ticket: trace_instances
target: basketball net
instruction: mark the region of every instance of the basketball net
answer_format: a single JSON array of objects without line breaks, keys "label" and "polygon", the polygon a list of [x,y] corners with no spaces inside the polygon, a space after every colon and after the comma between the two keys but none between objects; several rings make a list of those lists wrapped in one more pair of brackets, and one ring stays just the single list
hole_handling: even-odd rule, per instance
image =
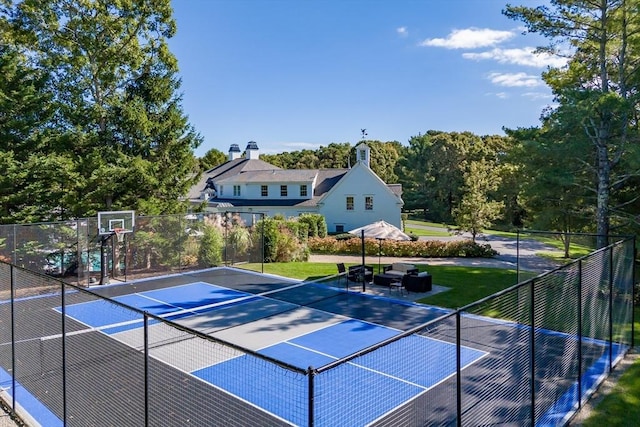
[{"label": "basketball net", "polygon": [[113,231],[116,237],[118,242],[123,242],[125,233],[123,228],[114,228]]}]

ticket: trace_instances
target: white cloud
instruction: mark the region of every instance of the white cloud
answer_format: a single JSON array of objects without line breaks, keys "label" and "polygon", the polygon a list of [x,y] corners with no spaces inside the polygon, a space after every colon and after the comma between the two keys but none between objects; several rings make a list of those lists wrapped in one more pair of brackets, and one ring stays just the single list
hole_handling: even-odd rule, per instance
[{"label": "white cloud", "polygon": [[542,81],[538,76],[527,74],[523,72],[518,73],[491,73],[488,77],[492,83],[499,86],[512,87],[536,87],[542,85]]},{"label": "white cloud", "polygon": [[520,65],[542,68],[549,66],[554,67],[561,67],[566,64],[567,59],[543,53],[534,53],[534,48],[528,47],[508,49],[495,48],[489,51],[474,53],[463,53],[463,58],[474,60],[494,60],[501,63]]},{"label": "white cloud", "polygon": [[408,30],[407,28],[403,26],[396,29],[396,31],[400,36],[404,37],[408,36]]},{"label": "white cloud", "polygon": [[531,99],[532,100],[543,100],[548,99],[546,100],[551,100],[553,99],[553,95],[548,93],[536,92],[527,92],[522,94],[523,97],[526,97]]},{"label": "white cloud", "polygon": [[513,32],[488,29],[473,28],[454,30],[445,38],[439,38],[427,39],[420,43],[421,46],[443,47],[449,49],[466,49],[493,46],[503,42],[511,38],[515,35]]},{"label": "white cloud", "polygon": [[277,145],[287,147],[287,148],[295,151],[296,150],[300,150],[309,149],[314,150],[319,148],[321,144],[316,144],[304,142],[279,142],[281,143],[277,143]]}]

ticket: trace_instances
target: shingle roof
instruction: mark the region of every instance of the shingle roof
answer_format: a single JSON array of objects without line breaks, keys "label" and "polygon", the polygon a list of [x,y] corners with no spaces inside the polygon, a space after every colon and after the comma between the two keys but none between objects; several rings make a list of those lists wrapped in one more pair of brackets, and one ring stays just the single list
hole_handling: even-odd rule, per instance
[{"label": "shingle roof", "polygon": [[204,172],[197,184],[192,187],[189,192],[187,197],[190,199],[199,199],[201,192],[207,188],[210,181],[224,179],[231,176],[234,176],[244,171],[273,170],[282,170],[280,168],[258,159],[251,159],[239,158],[237,159],[228,161]]},{"label": "shingle roof", "polygon": [[303,183],[313,181],[318,173],[318,170],[295,170],[274,169],[270,170],[243,171],[239,174],[216,180],[219,184],[224,184],[230,181],[240,183],[256,183],[279,182],[298,182]]}]

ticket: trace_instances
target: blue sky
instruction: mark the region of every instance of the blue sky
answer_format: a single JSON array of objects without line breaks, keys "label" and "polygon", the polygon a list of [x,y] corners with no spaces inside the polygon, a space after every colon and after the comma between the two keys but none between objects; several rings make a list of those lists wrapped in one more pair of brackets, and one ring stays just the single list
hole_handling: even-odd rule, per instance
[{"label": "blue sky", "polygon": [[[361,140],[361,128],[367,128],[367,139],[399,142],[407,146],[410,137],[429,130],[470,131],[480,135],[503,134],[502,129],[535,126],[543,109],[552,103],[551,93],[539,77],[548,65],[561,65],[557,58],[535,56],[530,52],[544,41],[535,35],[522,35],[522,25],[500,14],[507,0],[171,0],[179,31],[170,41],[170,48],[178,60],[182,81],[183,107],[191,123],[205,140],[195,153],[200,156],[213,147],[225,153],[234,142],[244,149],[248,141],[256,141],[262,153],[277,153]],[[512,0],[513,4],[536,6],[544,0]]]}]

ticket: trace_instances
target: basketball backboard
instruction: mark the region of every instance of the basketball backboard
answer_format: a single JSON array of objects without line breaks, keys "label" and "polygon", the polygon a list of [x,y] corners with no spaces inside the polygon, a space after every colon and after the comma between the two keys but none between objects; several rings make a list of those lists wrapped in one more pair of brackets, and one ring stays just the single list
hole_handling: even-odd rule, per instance
[{"label": "basketball backboard", "polygon": [[109,235],[114,234],[116,230],[120,233],[129,233],[133,232],[135,224],[135,211],[131,210],[125,211],[110,211],[98,212],[98,235]]}]

